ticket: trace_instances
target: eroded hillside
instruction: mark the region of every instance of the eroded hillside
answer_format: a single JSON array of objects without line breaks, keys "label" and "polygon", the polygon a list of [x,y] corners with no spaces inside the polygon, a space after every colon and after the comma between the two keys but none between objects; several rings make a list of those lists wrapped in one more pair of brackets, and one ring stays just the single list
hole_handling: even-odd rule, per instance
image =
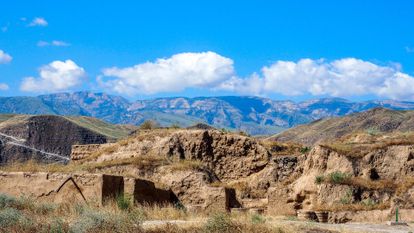
[{"label": "eroded hillside", "polygon": [[3,115],[0,119],[0,163],[9,163],[15,161],[23,161],[32,159],[43,161],[57,161],[64,162],[70,159],[71,147],[74,144],[106,143],[127,136],[133,129],[132,127],[111,125],[96,119],[81,117],[63,117],[50,115],[46,116],[14,115]]}]

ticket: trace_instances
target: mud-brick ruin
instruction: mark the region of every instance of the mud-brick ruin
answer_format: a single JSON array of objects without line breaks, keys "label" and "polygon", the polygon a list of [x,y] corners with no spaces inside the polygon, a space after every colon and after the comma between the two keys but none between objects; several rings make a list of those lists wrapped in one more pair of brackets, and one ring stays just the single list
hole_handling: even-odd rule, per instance
[{"label": "mud-brick ruin", "polygon": [[84,202],[101,205],[107,201],[113,199],[124,192],[124,182],[123,177],[100,174],[67,174],[63,173],[27,172],[0,172],[0,193],[3,193],[15,196],[25,196],[47,201],[58,203],[68,202],[66,203]]},{"label": "mud-brick ruin", "polygon": [[[159,204],[176,204],[181,202],[170,189],[156,187],[153,182],[146,180],[127,177],[99,174],[54,173],[38,172],[0,172],[0,193],[16,196],[25,196],[44,201],[50,201],[56,203],[85,203],[99,205],[104,205],[108,202],[116,200],[118,196],[125,195],[131,197],[134,203],[146,205]],[[230,206],[230,200],[234,191],[230,189],[221,187],[210,187],[203,190],[205,202],[197,206],[189,207],[195,211],[213,210],[218,211],[228,211]]]},{"label": "mud-brick ruin", "polygon": [[[300,218],[337,223],[352,221],[371,221],[383,222],[392,219],[398,206],[403,221],[414,221],[414,145],[392,145],[375,149],[364,155],[358,156],[350,156],[321,145],[316,145],[309,151],[294,150],[262,140],[241,135],[213,130],[191,130],[156,130],[144,132],[120,142],[97,145],[77,145],[72,148],[71,163],[82,165],[107,164],[95,167],[94,174],[32,173],[0,173],[0,192],[18,196],[22,194],[58,202],[75,200],[103,204],[119,195],[128,195],[138,204],[156,204],[169,203],[182,205],[189,211],[226,211],[257,212],[272,215],[296,215]],[[347,182],[332,183],[327,179],[331,173],[347,174]],[[316,183],[316,177],[325,177]]]}]

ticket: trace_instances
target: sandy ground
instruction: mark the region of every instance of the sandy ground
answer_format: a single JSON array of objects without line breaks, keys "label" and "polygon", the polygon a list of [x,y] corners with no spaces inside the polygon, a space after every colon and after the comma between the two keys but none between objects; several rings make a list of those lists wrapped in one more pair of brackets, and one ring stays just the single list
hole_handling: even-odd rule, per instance
[{"label": "sandy ground", "polygon": [[[323,229],[347,233],[405,233],[414,232],[414,225],[409,223],[409,226],[390,226],[385,223],[383,224],[361,223],[330,224],[311,222],[298,221],[282,220],[271,220],[266,223],[276,227],[290,226],[294,226],[299,228],[308,229]],[[145,228],[159,227],[165,224],[175,224],[181,227],[187,227],[201,225],[205,223],[206,219],[199,219],[195,220],[159,220],[145,221],[142,226]],[[314,231],[315,233],[318,231]]]}]

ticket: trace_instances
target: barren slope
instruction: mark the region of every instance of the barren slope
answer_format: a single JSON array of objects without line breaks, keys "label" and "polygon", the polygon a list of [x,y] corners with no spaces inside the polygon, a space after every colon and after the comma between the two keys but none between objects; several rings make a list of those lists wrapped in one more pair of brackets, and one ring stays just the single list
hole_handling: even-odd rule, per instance
[{"label": "barren slope", "polygon": [[344,117],[329,118],[315,121],[309,124],[301,125],[285,131],[269,138],[270,140],[285,141],[292,141],[308,145],[312,145],[316,143],[328,140],[337,139],[351,133],[365,132],[372,134],[398,132],[406,132],[414,129],[414,111],[399,111],[380,108],[376,108],[365,112],[352,114]]}]

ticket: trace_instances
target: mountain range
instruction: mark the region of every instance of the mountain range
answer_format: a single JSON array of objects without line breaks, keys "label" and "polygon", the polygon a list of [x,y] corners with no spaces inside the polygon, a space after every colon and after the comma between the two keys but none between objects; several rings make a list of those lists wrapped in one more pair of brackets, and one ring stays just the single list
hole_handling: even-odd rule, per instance
[{"label": "mountain range", "polygon": [[274,100],[267,98],[243,96],[197,97],[193,98],[179,97],[158,98],[154,99],[130,101],[122,97],[103,93],[95,93],[84,91],[82,92],[49,94],[32,97],[0,97],[0,113],[27,114],[36,115],[40,114],[74,116],[84,116],[95,117],[114,124],[127,124],[138,125],[148,119],[155,120],[163,126],[168,126],[174,124],[185,127],[199,123],[206,123],[219,128],[245,131],[253,135],[273,134],[298,125],[308,123],[323,118],[329,117],[342,116],[378,107],[382,107],[397,110],[414,110],[414,102],[386,100],[378,100],[359,102],[355,102],[340,98],[327,98],[317,99],[300,102]]}]

